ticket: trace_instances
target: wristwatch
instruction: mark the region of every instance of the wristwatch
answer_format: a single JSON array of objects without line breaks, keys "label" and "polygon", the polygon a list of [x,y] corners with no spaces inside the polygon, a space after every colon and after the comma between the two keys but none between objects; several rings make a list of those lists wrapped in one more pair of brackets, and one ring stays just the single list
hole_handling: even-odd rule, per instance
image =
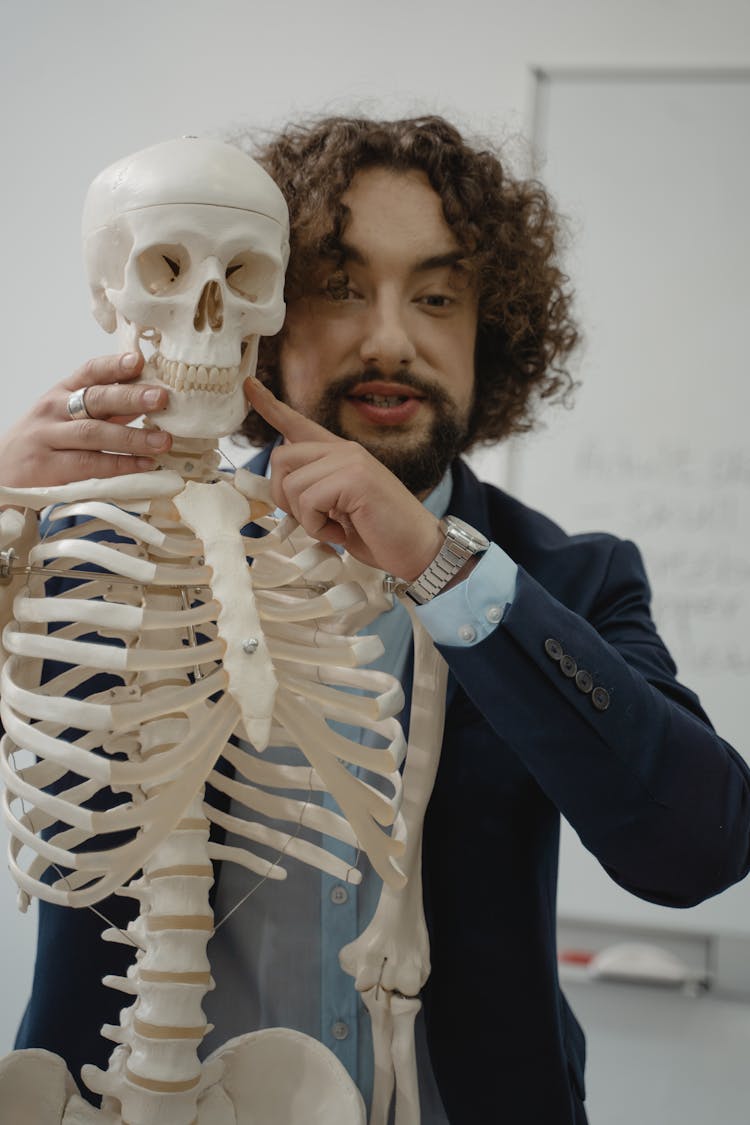
[{"label": "wristwatch", "polygon": [[410,585],[403,585],[397,592],[406,594],[417,604],[425,604],[441,592],[444,588],[472,557],[487,550],[490,544],[488,539],[482,534],[465,522],[453,516],[447,516],[438,524],[445,535],[445,540],[438,554],[422,573]]}]

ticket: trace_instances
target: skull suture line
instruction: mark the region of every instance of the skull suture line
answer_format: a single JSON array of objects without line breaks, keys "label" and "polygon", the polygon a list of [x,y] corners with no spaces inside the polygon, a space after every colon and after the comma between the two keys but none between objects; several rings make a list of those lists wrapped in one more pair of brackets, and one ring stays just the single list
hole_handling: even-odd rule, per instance
[{"label": "skull suture line", "polygon": [[242,388],[244,379],[255,372],[259,336],[278,333],[284,320],[283,284],[288,252],[288,218],[284,197],[268,175],[249,156],[219,141],[186,138],[150,147],[110,166],[95,179],[87,196],[83,222],[84,251],[96,318],[109,333],[117,329],[122,348],[140,352],[142,339],[148,340],[156,350],[147,359],[141,379],[166,385],[170,390],[169,406],[159,418],[161,427],[180,437],[219,437],[239,429],[247,409]]}]

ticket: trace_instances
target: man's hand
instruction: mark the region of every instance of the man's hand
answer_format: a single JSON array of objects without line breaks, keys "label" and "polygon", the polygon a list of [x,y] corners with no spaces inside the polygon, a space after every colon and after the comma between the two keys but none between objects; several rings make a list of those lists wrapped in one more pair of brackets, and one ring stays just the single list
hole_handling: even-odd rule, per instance
[{"label": "man's hand", "polygon": [[286,439],[271,455],[271,494],[277,506],[294,516],[307,533],[321,541],[342,545],[354,557],[411,583],[435,558],[445,539],[438,522],[389,470],[357,443],[340,438],[282,403],[255,378],[247,379],[244,389],[249,404]]},{"label": "man's hand", "polygon": [[[168,392],[164,387],[130,384],[141,372],[144,363],[141,355],[109,356],[89,361],[73,375],[50,389],[6,435],[0,449],[0,484],[15,487],[37,487],[64,484],[93,477],[106,478],[155,468],[154,455],[165,452],[172,442],[169,435],[128,426],[138,415],[161,411],[167,406]],[[85,407],[92,419],[72,420],[67,411],[67,401],[72,391],[85,389]]]}]

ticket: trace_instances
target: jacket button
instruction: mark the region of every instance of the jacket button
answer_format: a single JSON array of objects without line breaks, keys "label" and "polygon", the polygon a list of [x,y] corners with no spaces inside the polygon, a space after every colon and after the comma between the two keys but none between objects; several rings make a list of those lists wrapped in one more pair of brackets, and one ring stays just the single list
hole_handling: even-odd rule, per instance
[{"label": "jacket button", "polygon": [[575,679],[576,685],[581,692],[588,693],[592,691],[593,685],[593,679],[590,673],[586,670],[580,669],[576,674]]},{"label": "jacket button", "polygon": [[610,706],[610,696],[607,690],[603,687],[597,686],[592,690],[591,700],[594,707],[600,711],[604,711]]},{"label": "jacket button", "polygon": [[560,642],[553,638],[548,638],[544,644],[545,651],[550,658],[559,662],[563,655],[563,648]]},{"label": "jacket button", "polygon": [[570,655],[564,654],[560,661],[560,669],[565,676],[572,678],[576,675],[577,669],[577,663]]}]

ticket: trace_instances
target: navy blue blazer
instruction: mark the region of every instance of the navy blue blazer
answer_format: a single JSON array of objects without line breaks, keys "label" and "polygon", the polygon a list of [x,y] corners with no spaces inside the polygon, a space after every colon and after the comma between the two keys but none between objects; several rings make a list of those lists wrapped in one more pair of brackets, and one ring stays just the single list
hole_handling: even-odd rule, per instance
[{"label": "navy blue blazer", "polygon": [[[548,519],[491,486],[479,483],[464,463],[456,462],[450,510],[502,546],[520,567],[515,599],[495,632],[475,647],[440,647],[450,667],[447,716],[440,765],[425,824],[423,863],[425,902],[433,969],[423,995],[429,1051],[448,1117],[454,1125],[477,1125],[502,1120],[517,1125],[584,1125],[584,1037],[559,988],[555,944],[555,909],[560,812],[617,883],[644,899],[672,907],[690,907],[744,877],[750,864],[750,772],[739,754],[716,735],[694,694],[677,682],[673,663],[648,613],[650,592],[638,551],[632,544],[603,534],[569,536]],[[133,950],[102,942],[94,914],[41,904],[38,949],[32,997],[16,1045],[45,1047],[65,1057],[76,1077],[83,1061],[104,1065],[110,1046],[97,1035],[100,1024],[115,1021],[124,1000],[98,983],[103,975],[125,970]],[[102,911],[124,926],[132,906],[113,897]],[[267,454],[250,467],[263,472]]]}]

